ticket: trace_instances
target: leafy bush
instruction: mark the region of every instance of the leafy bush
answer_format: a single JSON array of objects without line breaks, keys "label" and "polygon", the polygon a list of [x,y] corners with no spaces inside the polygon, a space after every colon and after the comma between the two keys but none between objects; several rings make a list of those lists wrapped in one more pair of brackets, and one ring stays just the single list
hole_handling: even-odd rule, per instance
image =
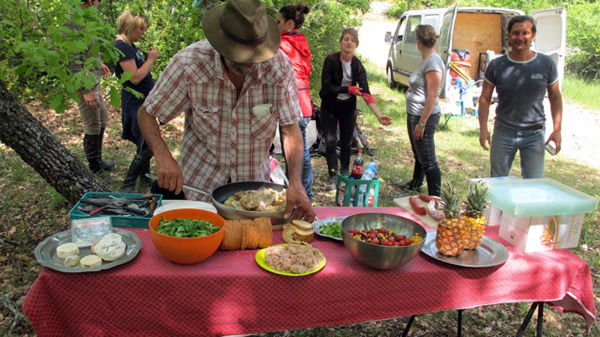
[{"label": "leafy bush", "polygon": [[567,6],[567,40],[569,47],[569,52],[567,55],[567,70],[572,73],[576,74],[589,79],[600,79],[600,40],[600,3],[578,2]]},{"label": "leafy bush", "polygon": [[403,2],[395,5],[389,9],[387,10],[386,14],[393,17],[400,18],[402,15],[407,9],[407,4]]}]

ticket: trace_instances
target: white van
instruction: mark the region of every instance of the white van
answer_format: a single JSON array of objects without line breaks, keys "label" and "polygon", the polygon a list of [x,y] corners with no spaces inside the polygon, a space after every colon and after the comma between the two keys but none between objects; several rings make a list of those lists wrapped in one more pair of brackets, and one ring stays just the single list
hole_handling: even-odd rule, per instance
[{"label": "white van", "polygon": [[[405,12],[400,19],[394,34],[387,32],[385,37],[386,43],[391,43],[386,67],[388,84],[391,88],[395,88],[398,84],[409,86],[409,77],[422,61],[422,57],[417,48],[416,41],[416,27],[420,24],[428,24],[434,27],[440,36],[436,45],[436,50],[445,62],[447,71],[442,82],[441,98],[445,98],[451,82],[450,69],[451,54],[454,49],[470,50],[471,65],[469,73],[472,79],[479,80],[487,62],[480,62],[480,56],[483,61],[492,50],[496,55],[509,52],[507,25],[512,16],[523,15],[523,11],[514,9],[494,8],[462,8],[455,5],[448,8],[413,10]],[[559,81],[561,85],[564,71],[566,40],[566,11],[563,7],[545,10],[535,11],[530,14],[536,21],[537,33],[531,49],[551,56],[557,64],[559,76]]]}]

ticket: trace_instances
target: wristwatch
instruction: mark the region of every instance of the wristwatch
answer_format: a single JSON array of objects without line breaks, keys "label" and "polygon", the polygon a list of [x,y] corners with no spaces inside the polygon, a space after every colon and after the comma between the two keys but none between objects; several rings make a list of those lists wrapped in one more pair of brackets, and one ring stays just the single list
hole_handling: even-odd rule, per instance
[{"label": "wristwatch", "polygon": [[422,122],[419,122],[418,125],[420,128],[425,129],[426,124]]}]

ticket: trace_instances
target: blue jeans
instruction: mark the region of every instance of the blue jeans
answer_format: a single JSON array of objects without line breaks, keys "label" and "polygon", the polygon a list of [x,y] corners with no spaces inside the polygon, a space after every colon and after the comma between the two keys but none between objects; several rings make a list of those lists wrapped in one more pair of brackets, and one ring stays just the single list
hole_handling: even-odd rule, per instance
[{"label": "blue jeans", "polygon": [[521,161],[521,171],[523,178],[541,178],[543,175],[545,148],[545,127],[537,130],[517,129],[513,129],[495,124],[492,137],[490,153],[491,171],[491,177],[499,177],[508,176],[517,151],[519,149]]},{"label": "blue jeans", "polygon": [[302,183],[310,200],[312,200],[313,196],[312,188],[313,178],[313,171],[306,136],[306,129],[311,120],[311,117],[307,117],[305,118],[301,118],[298,123],[302,134],[304,151],[303,160]]},{"label": "blue jeans", "polygon": [[436,158],[434,137],[440,118],[440,113],[430,115],[425,128],[423,138],[418,141],[414,141],[414,130],[419,122],[421,116],[407,115],[407,128],[415,161],[412,181],[409,184],[413,187],[420,187],[423,183],[424,178],[427,177],[428,193],[430,195],[439,196],[441,188],[441,172]]}]

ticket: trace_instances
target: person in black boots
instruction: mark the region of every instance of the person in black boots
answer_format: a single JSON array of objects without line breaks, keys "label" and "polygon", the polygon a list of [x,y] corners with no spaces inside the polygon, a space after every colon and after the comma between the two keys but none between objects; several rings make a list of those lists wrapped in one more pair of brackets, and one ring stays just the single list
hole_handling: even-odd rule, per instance
[{"label": "person in black boots", "polygon": [[326,188],[333,191],[336,187],[336,181],[338,166],[336,149],[337,141],[337,128],[339,122],[340,136],[340,161],[342,174],[349,174],[351,142],[356,123],[356,96],[362,96],[369,107],[382,125],[386,126],[392,124],[392,119],[379,111],[369,90],[366,71],[361,62],[354,54],[359,43],[357,30],[350,28],[345,28],[342,33],[339,41],[340,45],[340,52],[329,54],[325,59],[322,71],[322,88],[319,94],[322,99],[321,114],[321,124],[326,144],[326,155],[329,177]]},{"label": "person in black boots", "polygon": [[[137,151],[131,163],[126,176],[120,189],[121,192],[130,193],[135,192],[136,185],[138,178],[149,185],[153,182],[146,176],[150,168],[150,161],[153,155],[146,143],[138,126],[137,113],[143,102],[154,86],[154,82],[150,70],[160,54],[154,46],[150,48],[146,58],[134,43],[139,41],[149,26],[149,22],[146,16],[134,13],[130,10],[126,10],[119,16],[117,21],[118,25],[117,30],[119,34],[113,44],[122,54],[116,67],[116,74],[120,79],[125,71],[132,74],[131,78],[123,84],[121,95],[121,102],[123,131],[122,138],[129,140],[137,146]],[[139,98],[134,95],[132,89],[144,96]]]},{"label": "person in black boots", "polygon": [[[84,125],[84,137],[83,141],[85,154],[91,171],[101,177],[105,182],[110,183],[115,181],[107,171],[112,170],[115,166],[115,162],[105,162],[102,158],[102,146],[105,129],[108,121],[108,112],[101,95],[100,90],[100,76],[110,76],[110,70],[101,60],[100,53],[94,53],[96,40],[88,48],[85,53],[75,53],[69,64],[70,71],[74,74],[85,70],[84,65],[91,62],[95,65],[89,70],[96,77],[96,82],[91,89],[87,89],[83,86],[77,93],[79,99],[78,106]],[[80,7],[84,10],[93,6],[98,8],[101,0],[83,0]],[[78,32],[87,27],[72,23],[68,23],[68,28]]]}]

